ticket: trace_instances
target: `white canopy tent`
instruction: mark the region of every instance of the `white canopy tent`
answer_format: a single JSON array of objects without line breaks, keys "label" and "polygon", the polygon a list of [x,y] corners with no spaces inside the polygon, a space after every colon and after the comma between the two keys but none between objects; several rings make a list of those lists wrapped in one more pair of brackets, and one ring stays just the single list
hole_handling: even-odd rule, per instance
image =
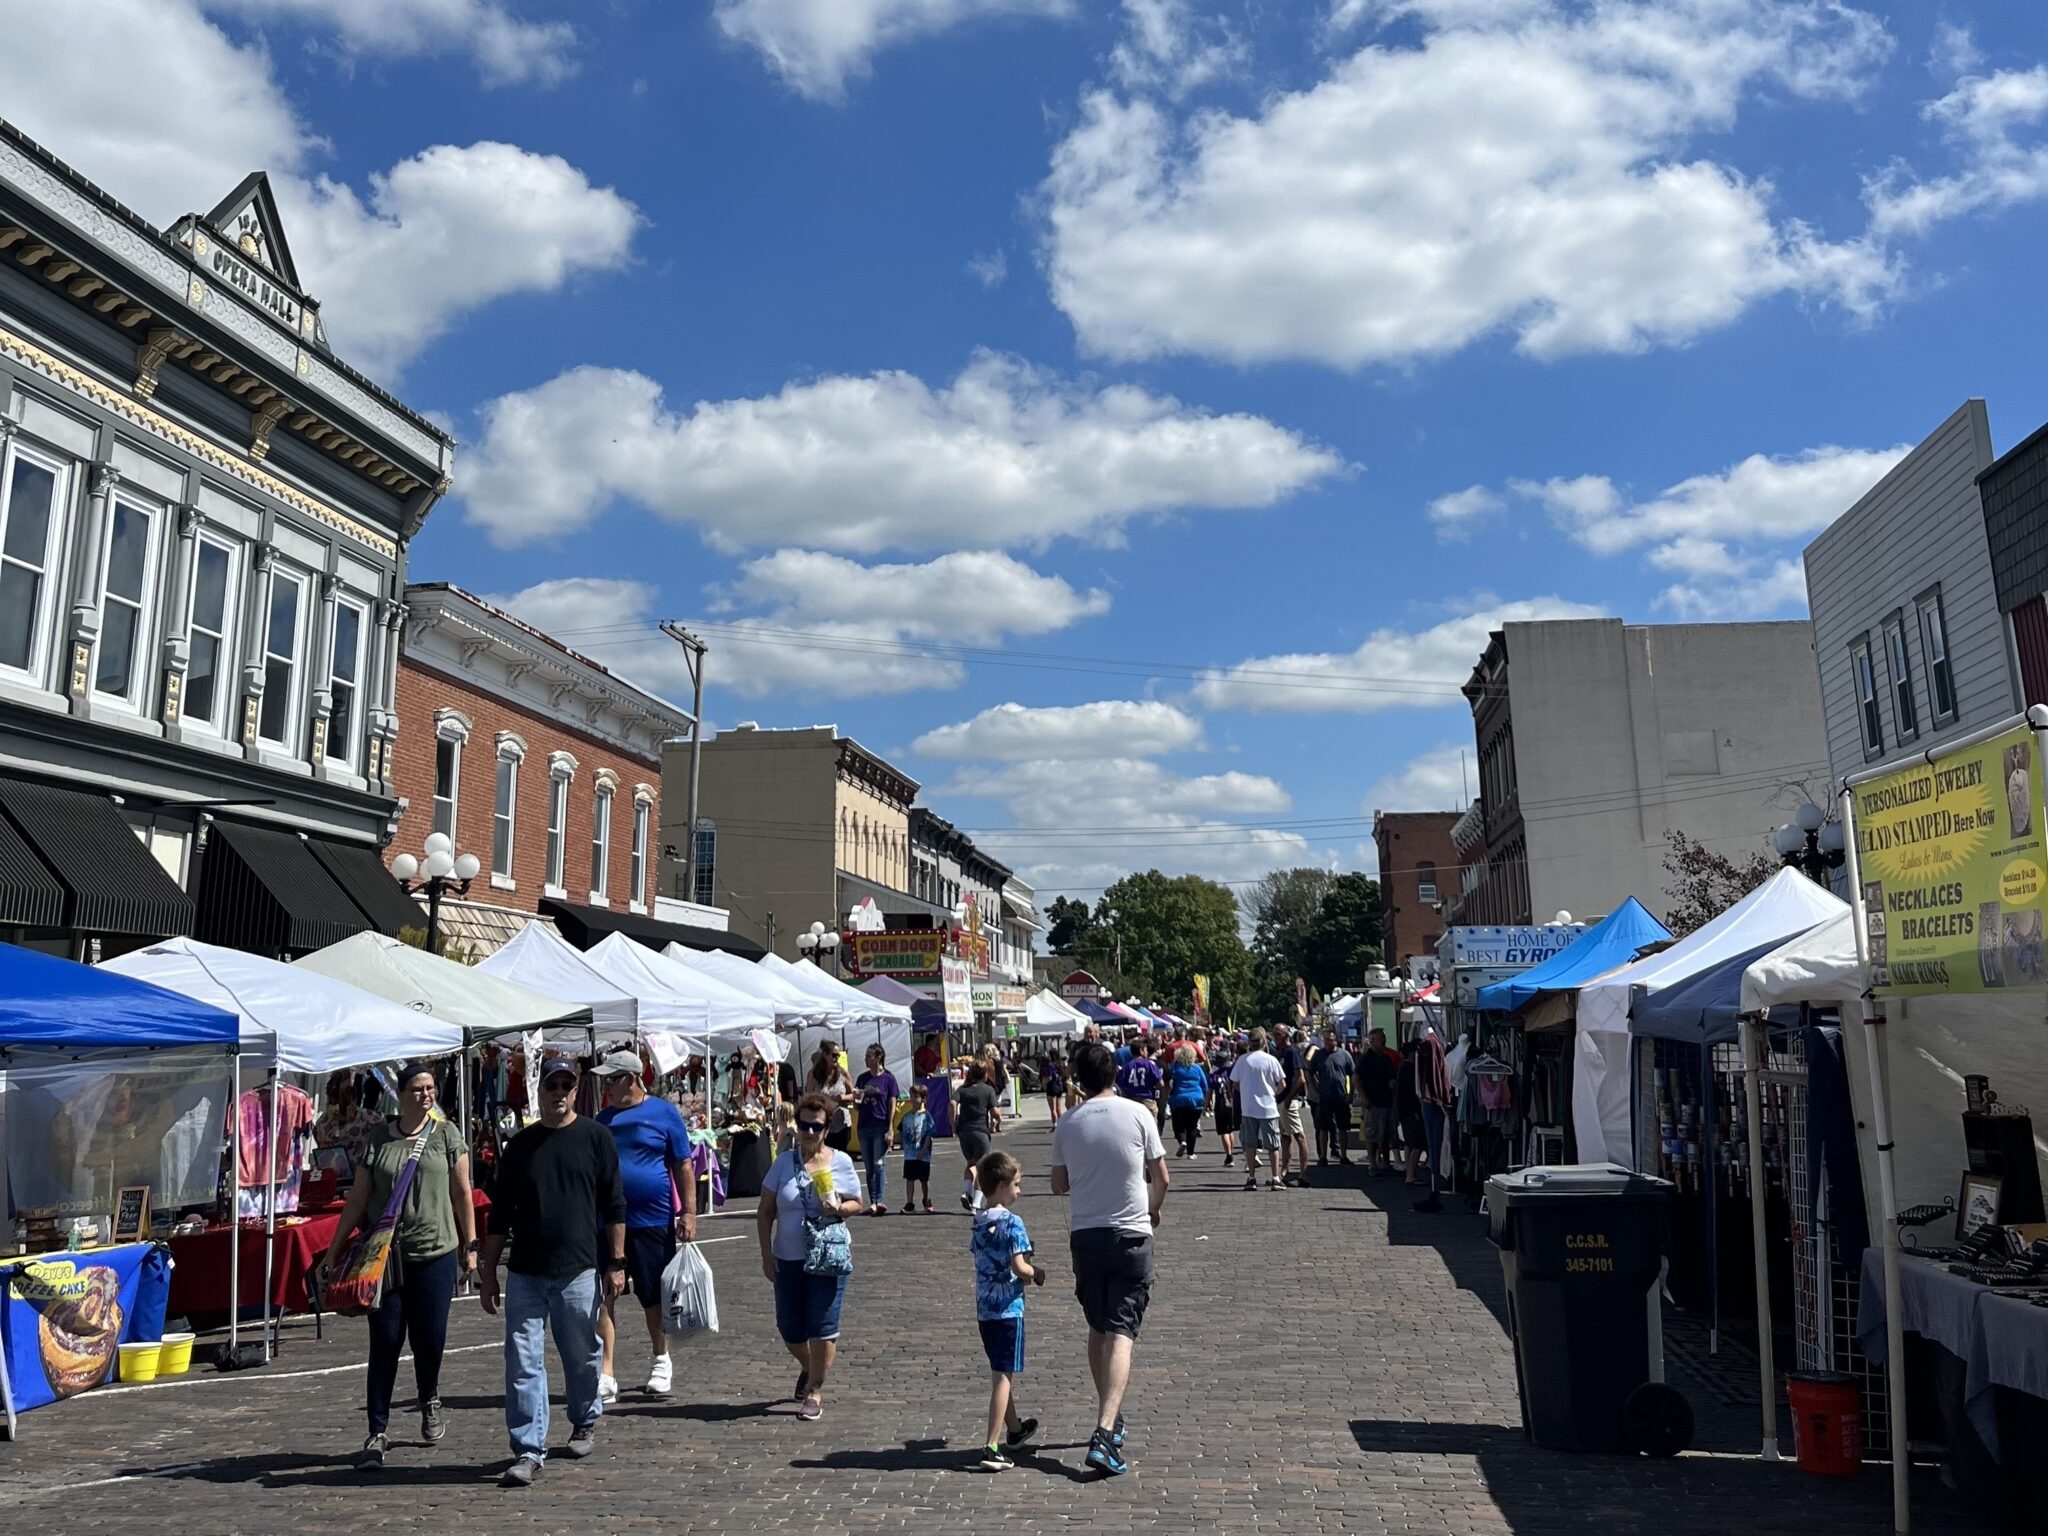
[{"label": "white canopy tent", "polygon": [[586,951],[585,960],[609,979],[641,1000],[643,1024],[671,1029],[709,1048],[734,1049],[747,1042],[750,1029],[774,1026],[773,1006],[732,989],[708,975],[694,970],[617,932]]},{"label": "white canopy tent", "polygon": [[[244,1053],[272,1067],[269,1125],[277,1125],[280,1072],[319,1074],[408,1058],[452,1054],[461,1051],[465,1039],[460,1025],[424,1014],[313,970],[180,937],[102,963],[106,970],[170,990],[234,1013],[239,1021]],[[270,1329],[276,1215],[276,1160],[274,1147],[268,1160],[263,1323],[266,1359],[274,1352]],[[230,1346],[237,1342],[240,1306],[240,1240],[230,1242]],[[241,1056],[234,1068],[235,1114],[239,1117]],[[233,1199],[240,1208],[239,1150],[236,1146]]]},{"label": "white canopy tent", "polygon": [[816,1021],[835,1016],[834,1008],[759,965],[723,951],[693,951],[672,942],[663,952],[669,959],[710,976],[750,996],[766,1000],[776,1008],[778,1027],[792,1027],[804,1021]]},{"label": "white canopy tent", "polygon": [[[638,1034],[639,1012],[637,1001],[588,963],[584,956],[547,924],[531,920],[505,945],[475,968],[553,998],[590,1008],[592,1017],[591,1031],[601,1037],[633,1038]],[[578,1043],[590,1043],[590,1033],[578,1031]]]},{"label": "white canopy tent", "polygon": [[883,1046],[887,1070],[903,1085],[910,1083],[913,1063],[913,1043],[909,1010],[840,984],[809,961],[791,963],[771,954],[758,963],[761,968],[817,998],[827,1007],[837,1011],[832,1019],[799,1031],[800,1060],[807,1061],[821,1041],[833,1038],[847,1051],[855,1077],[863,1070],[866,1048],[871,1042]]},{"label": "white canopy tent", "polygon": [[[891,1002],[850,985],[824,971],[811,960],[805,959],[794,963],[780,962],[788,979],[823,999],[839,1004],[849,1011],[852,1017],[910,1023],[912,1010],[906,1005]],[[780,960],[769,955],[768,960]]]},{"label": "white canopy tent", "polygon": [[1041,989],[1027,999],[1021,1035],[1042,1037],[1051,1036],[1078,1038],[1084,1034],[1088,1021],[1085,1015],[1070,1007],[1054,993]]},{"label": "white canopy tent", "polygon": [[472,1040],[551,1026],[571,1029],[579,1040],[586,1036],[592,1010],[585,1004],[561,1001],[474,967],[438,956],[385,935],[365,931],[299,959],[296,965],[375,994],[419,1014],[461,1026]]},{"label": "white canopy tent", "polygon": [[1723,913],[1668,948],[1587,983],[1578,993],[1576,1058],[1572,1075],[1574,1127],[1581,1162],[1612,1162],[1633,1170],[1637,1162],[1633,1124],[1634,1094],[1630,1016],[1634,999],[1681,984],[1704,971],[1776,941],[1787,940],[1842,912],[1845,904],[1796,869],[1785,868]]}]

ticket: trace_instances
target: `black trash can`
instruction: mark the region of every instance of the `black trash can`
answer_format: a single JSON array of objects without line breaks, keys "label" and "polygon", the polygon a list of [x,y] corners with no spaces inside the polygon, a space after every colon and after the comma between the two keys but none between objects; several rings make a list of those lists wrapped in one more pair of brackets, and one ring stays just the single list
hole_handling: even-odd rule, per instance
[{"label": "black trash can", "polygon": [[1663,1374],[1651,1336],[1649,1305],[1665,1246],[1665,1205],[1675,1190],[1670,1182],[1606,1164],[1527,1168],[1488,1179],[1491,1235],[1501,1251],[1525,1434],[1536,1444],[1560,1450],[1675,1454],[1691,1440],[1691,1414],[1682,1397],[1653,1378]]}]

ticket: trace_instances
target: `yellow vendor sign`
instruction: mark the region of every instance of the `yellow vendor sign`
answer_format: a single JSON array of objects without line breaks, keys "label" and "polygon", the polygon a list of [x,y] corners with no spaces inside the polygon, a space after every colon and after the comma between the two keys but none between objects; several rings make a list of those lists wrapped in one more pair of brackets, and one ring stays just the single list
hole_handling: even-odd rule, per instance
[{"label": "yellow vendor sign", "polygon": [[1978,992],[2048,984],[2048,959],[2044,959],[2044,912],[2048,912],[2048,841],[2044,841],[2043,785],[2033,732],[2018,728],[1930,763],[1920,761],[1855,786],[1852,792],[1858,875],[1862,885],[1873,987],[1880,996]]}]

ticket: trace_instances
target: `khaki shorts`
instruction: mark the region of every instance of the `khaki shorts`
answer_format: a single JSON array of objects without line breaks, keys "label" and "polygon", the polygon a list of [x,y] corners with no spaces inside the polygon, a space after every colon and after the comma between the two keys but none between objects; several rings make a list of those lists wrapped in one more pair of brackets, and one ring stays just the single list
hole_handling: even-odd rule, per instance
[{"label": "khaki shorts", "polygon": [[1280,1131],[1283,1136],[1305,1136],[1304,1123],[1300,1100],[1296,1099],[1280,1106]]}]

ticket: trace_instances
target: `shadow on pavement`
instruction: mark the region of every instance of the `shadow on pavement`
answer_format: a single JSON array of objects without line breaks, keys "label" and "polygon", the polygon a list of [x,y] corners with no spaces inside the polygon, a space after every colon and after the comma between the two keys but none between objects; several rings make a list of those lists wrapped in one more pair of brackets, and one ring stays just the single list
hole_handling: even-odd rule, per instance
[{"label": "shadow on pavement", "polygon": [[[956,1472],[973,1476],[985,1476],[972,1464],[973,1448],[953,1445],[944,1440],[916,1440],[895,1448],[834,1451],[812,1458],[791,1460],[791,1468],[813,1470],[906,1472],[911,1471]],[[1032,1471],[1078,1483],[1098,1482],[1099,1475],[1083,1467],[1072,1466],[1038,1448],[1027,1447],[1015,1452],[1017,1471]],[[1059,1449],[1086,1449],[1078,1445]]]},{"label": "shadow on pavement", "polygon": [[126,1468],[125,1476],[173,1482],[184,1481],[225,1485],[250,1484],[269,1489],[364,1486],[370,1484],[459,1485],[493,1482],[504,1471],[504,1457],[480,1466],[408,1465],[401,1461],[388,1462],[381,1471],[369,1475],[355,1471],[350,1456],[300,1454],[245,1455],[210,1461],[194,1467],[166,1469]]}]

